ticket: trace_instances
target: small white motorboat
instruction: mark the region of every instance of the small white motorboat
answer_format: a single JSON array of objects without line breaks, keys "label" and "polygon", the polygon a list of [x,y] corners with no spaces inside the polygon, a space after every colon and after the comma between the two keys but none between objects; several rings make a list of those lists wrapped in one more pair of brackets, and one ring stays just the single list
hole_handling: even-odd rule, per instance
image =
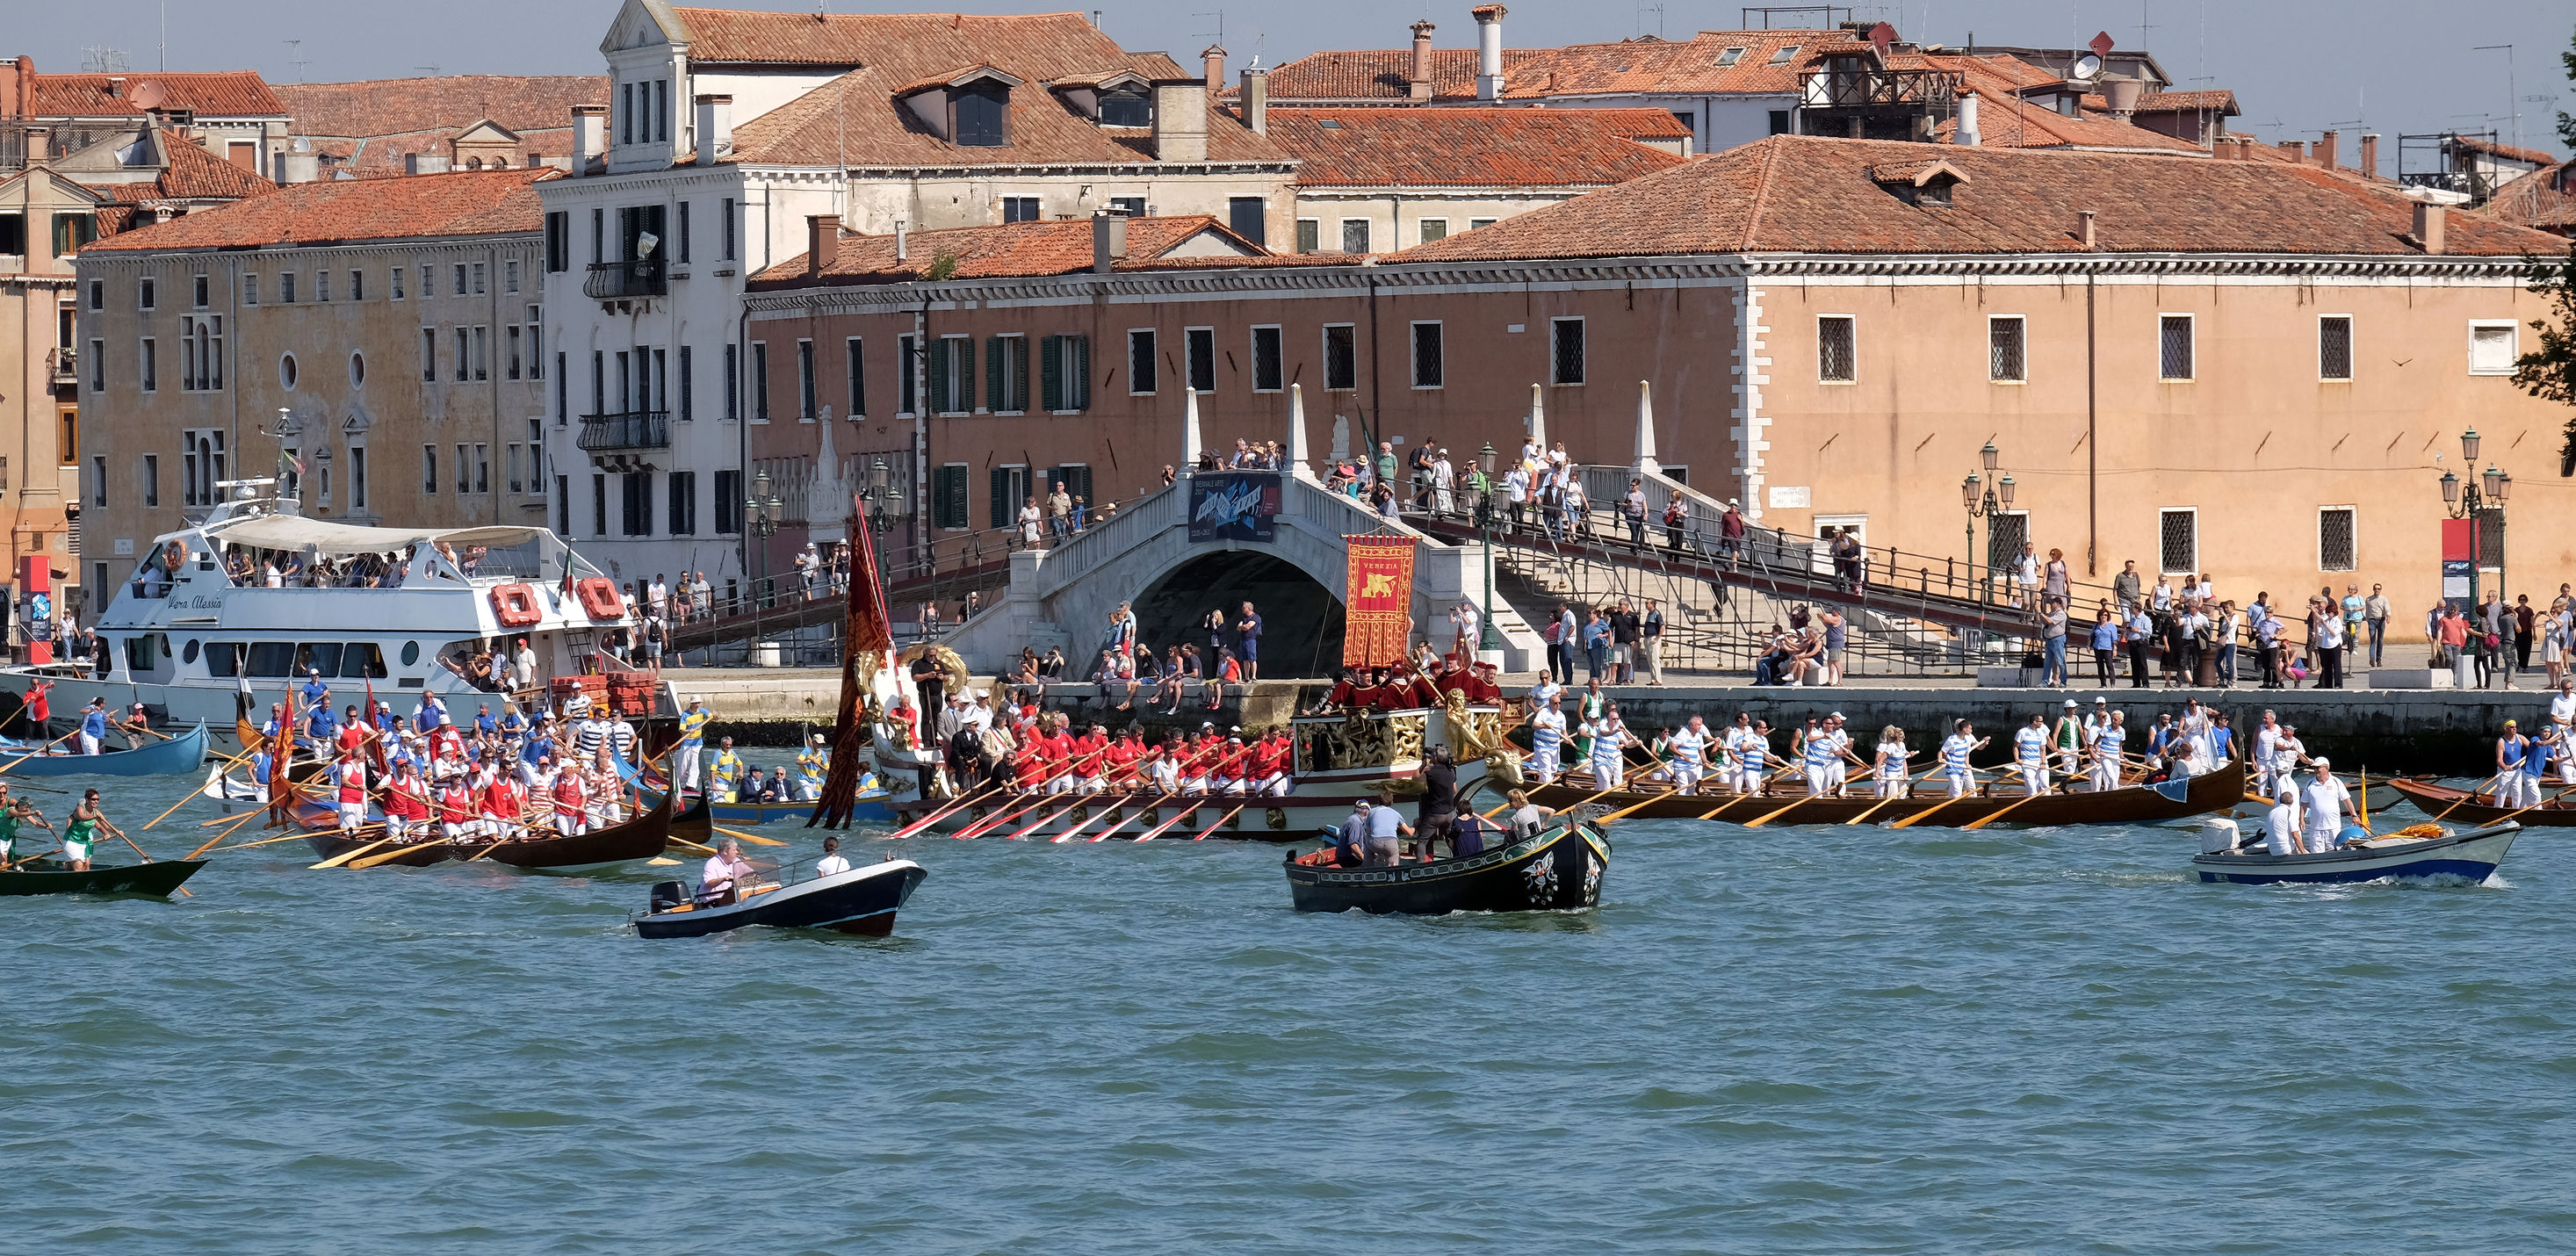
[{"label": "small white motorboat", "polygon": [[2249,849],[2207,851],[2192,858],[2193,868],[2203,883],[2267,884],[2284,883],[2355,883],[2381,880],[2453,877],[2472,884],[2483,882],[2496,870],[2522,826],[2509,822],[2432,835],[2416,835],[2411,831],[2347,841],[2326,852],[2275,855],[2257,845]]}]

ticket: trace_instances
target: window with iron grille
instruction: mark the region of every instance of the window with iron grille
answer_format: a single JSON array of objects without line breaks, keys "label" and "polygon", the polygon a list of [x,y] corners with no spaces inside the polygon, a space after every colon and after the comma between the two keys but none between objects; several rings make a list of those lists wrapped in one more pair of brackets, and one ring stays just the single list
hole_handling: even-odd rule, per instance
[{"label": "window with iron grille", "polygon": [[2318,519],[2318,543],[2319,571],[2351,571],[2357,568],[2356,507],[2348,506],[2320,507]]},{"label": "window with iron grille", "polygon": [[2320,318],[2318,346],[2320,380],[2349,382],[2353,377],[2352,320],[2350,316],[2325,316]]},{"label": "window with iron grille", "polygon": [[1252,327],[1250,346],[1253,364],[1253,389],[1257,392],[1276,392],[1284,389],[1283,374],[1281,329],[1277,324]]},{"label": "window with iron grille", "polygon": [[1989,319],[1990,363],[1990,382],[2026,382],[2026,320],[2021,316],[1994,316]]},{"label": "window with iron grille", "polygon": [[1584,320],[1580,317],[1554,318],[1551,322],[1551,383],[1562,386],[1582,385],[1586,378],[1585,331]]},{"label": "window with iron grille", "polygon": [[1412,323],[1413,357],[1412,387],[1418,389],[1439,388],[1444,386],[1445,375],[1443,325],[1436,321]]},{"label": "window with iron grille", "polygon": [[1355,327],[1349,324],[1327,325],[1323,328],[1325,386],[1327,390],[1349,391],[1356,389]]},{"label": "window with iron grille", "polygon": [[2159,573],[2189,575],[2197,573],[2197,513],[2194,508],[2160,510],[2159,535]]},{"label": "window with iron grille", "polygon": [[2160,319],[2160,378],[2167,381],[2189,381],[2195,378],[2194,318],[2190,315],[2163,315]]},{"label": "window with iron grille", "polygon": [[1214,388],[1214,329],[1207,327],[1185,328],[1185,350],[1188,387],[1196,392],[1212,392]]},{"label": "window with iron grille", "polygon": [[2029,540],[2029,518],[2027,513],[1996,514],[1989,518],[1987,565],[1996,578],[2000,578],[2017,562]]},{"label": "window with iron grille", "polygon": [[1820,382],[1835,383],[1856,382],[1855,342],[1855,319],[1851,316],[1823,316],[1818,319],[1818,377]]},{"label": "window with iron grille", "polygon": [[1131,395],[1150,395],[1156,392],[1158,384],[1158,365],[1155,346],[1156,334],[1153,329],[1131,329],[1127,334],[1128,340],[1130,384],[1129,391]]}]

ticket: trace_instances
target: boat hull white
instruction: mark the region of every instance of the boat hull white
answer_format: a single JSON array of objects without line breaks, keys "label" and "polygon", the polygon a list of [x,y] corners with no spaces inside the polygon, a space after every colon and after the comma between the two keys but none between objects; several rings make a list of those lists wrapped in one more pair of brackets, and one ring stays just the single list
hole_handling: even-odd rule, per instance
[{"label": "boat hull white", "polygon": [[2488,879],[2504,857],[2522,826],[2509,823],[2408,843],[2348,848],[2315,854],[2273,855],[2259,849],[2246,853],[2207,853],[2193,857],[2194,870],[2202,882],[2239,884],[2340,883],[2454,877],[2474,884]]}]

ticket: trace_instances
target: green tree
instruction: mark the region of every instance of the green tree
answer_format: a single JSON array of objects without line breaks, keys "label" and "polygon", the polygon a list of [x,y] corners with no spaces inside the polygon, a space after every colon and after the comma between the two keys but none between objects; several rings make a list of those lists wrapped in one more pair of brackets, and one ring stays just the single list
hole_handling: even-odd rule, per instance
[{"label": "green tree", "polygon": [[[2531,395],[2576,408],[2576,243],[2571,243],[2566,259],[2531,257],[2528,290],[2549,300],[2551,317],[2533,321],[2539,348],[2518,358],[2514,382]],[[2576,475],[2576,414],[2565,425],[2561,453],[2561,476]],[[2576,116],[2561,110],[2557,115],[2557,129],[2563,143],[2576,149]],[[2571,83],[2576,83],[2576,38],[2571,38],[2570,50],[2562,54],[2562,62]]]}]

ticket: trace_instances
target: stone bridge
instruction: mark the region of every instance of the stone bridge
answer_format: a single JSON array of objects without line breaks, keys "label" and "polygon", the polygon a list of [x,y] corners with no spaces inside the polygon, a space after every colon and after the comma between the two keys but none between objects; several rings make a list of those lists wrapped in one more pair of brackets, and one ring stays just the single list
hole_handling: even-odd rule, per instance
[{"label": "stone bridge", "polygon": [[[1329,677],[1339,665],[1347,555],[1345,537],[1379,530],[1418,539],[1413,607],[1415,631],[1445,650],[1450,638],[1448,612],[1462,601],[1486,604],[1486,550],[1477,540],[1446,542],[1377,516],[1355,500],[1324,488],[1298,458],[1281,474],[1282,492],[1273,541],[1189,540],[1189,476],[1054,547],[1014,553],[1007,591],[951,636],[950,642],[978,674],[1006,669],[1024,646],[1065,648],[1069,681],[1090,675],[1113,609],[1128,602],[1136,612],[1141,641],[1158,651],[1186,642],[1208,647],[1209,635],[1201,625],[1213,609],[1236,614],[1245,600],[1255,603],[1264,620],[1261,678]],[[1497,597],[1493,608],[1504,646],[1483,656],[1512,673],[1537,669],[1546,648],[1529,624]]]}]

